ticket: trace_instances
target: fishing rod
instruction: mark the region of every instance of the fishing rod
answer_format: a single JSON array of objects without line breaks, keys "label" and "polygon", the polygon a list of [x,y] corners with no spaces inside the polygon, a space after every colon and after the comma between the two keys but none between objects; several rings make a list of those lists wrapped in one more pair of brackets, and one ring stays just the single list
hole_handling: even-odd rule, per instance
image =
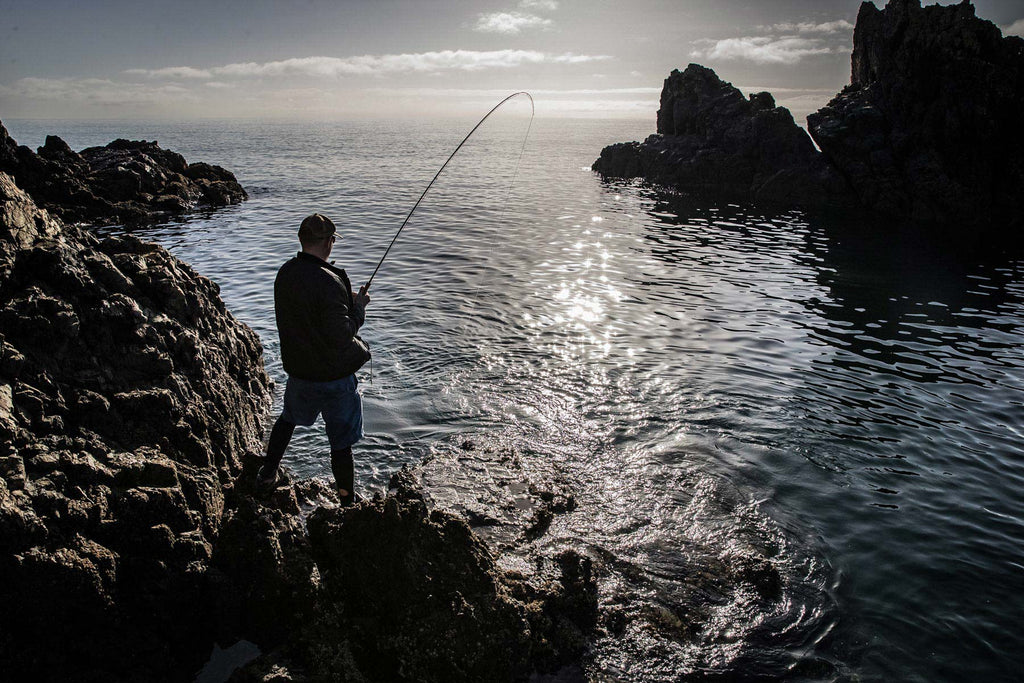
[{"label": "fishing rod", "polygon": [[[530,100],[531,108],[531,118],[527,133],[528,137],[535,111],[533,98],[527,91],[520,91],[507,96],[491,109],[470,131],[454,150],[437,172],[421,194],[404,220],[388,246],[373,272],[362,289],[363,293],[368,291],[373,280],[398,237],[427,193],[449,163],[473,134],[497,109],[510,100],[520,95],[524,95]],[[521,161],[526,142],[525,137],[519,160]],[[511,183],[515,183],[515,176],[518,172],[519,163],[517,162],[516,170]],[[508,193],[505,200],[507,205]],[[504,207],[502,213],[504,216]]]}]

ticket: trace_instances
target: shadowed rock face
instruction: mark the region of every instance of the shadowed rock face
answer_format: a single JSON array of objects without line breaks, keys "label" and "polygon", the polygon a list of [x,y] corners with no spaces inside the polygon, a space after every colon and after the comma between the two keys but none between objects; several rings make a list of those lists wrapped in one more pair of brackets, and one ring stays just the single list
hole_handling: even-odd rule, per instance
[{"label": "shadowed rock face", "polygon": [[10,680],[66,680],[179,679],[195,670],[194,655],[208,648],[212,636],[205,613],[205,575],[225,504],[224,489],[240,472],[243,453],[260,449],[261,417],[268,406],[270,382],[262,367],[262,348],[256,335],[226,312],[216,285],[159,247],[129,237],[100,239],[85,231],[61,225],[17,187],[10,176],[0,172],[0,539],[0,660]]},{"label": "shadowed rock face", "polygon": [[[350,508],[320,507],[308,517],[308,547],[318,570],[314,609],[295,619],[295,608],[277,611],[278,617],[302,625],[292,631],[294,636],[234,675],[233,683],[272,680],[425,681],[452,682],[525,680],[531,673],[576,660],[583,653],[598,616],[596,582],[589,559],[569,549],[536,561],[549,569],[544,581],[501,568],[493,552],[457,513],[431,506],[419,477],[422,470],[405,468],[393,477],[390,493]],[[265,599],[262,591],[248,600],[251,604]]]},{"label": "shadowed rock face", "polygon": [[756,93],[747,98],[736,88],[720,79],[711,69],[691,63],[684,72],[674,71],[664,83],[657,119],[657,133],[642,143],[623,143],[605,148],[592,168],[606,177],[630,178],[641,177],[649,181],[678,188],[689,194],[716,199],[762,203],[781,203],[807,205],[849,201],[844,183],[826,164],[805,131],[798,127],[787,109],[777,106],[769,92]]},{"label": "shadowed rock face", "polygon": [[17,144],[0,123],[0,172],[6,172],[41,206],[66,222],[129,223],[144,220],[154,215],[179,213],[200,205],[219,206],[237,203],[247,199],[247,194],[230,172],[220,167],[204,163],[188,164],[181,155],[160,148],[157,142],[116,140],[103,147],[91,147],[76,153],[59,137],[49,135],[38,153]]},{"label": "shadowed rock face", "polygon": [[993,23],[977,18],[972,4],[921,7],[920,0],[893,0],[881,11],[868,1],[861,5],[854,35],[851,83],[824,108],[808,117],[810,132],[823,152],[854,188],[862,203],[884,213],[921,222],[978,225],[1021,224],[1024,202],[1024,39],[1003,36]]}]

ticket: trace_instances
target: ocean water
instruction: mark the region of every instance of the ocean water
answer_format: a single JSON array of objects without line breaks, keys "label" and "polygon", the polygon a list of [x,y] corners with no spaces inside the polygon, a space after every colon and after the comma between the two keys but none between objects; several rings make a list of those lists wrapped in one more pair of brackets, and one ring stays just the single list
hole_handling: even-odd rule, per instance
[{"label": "ocean water", "polygon": [[[373,371],[361,375],[368,438],[357,449],[357,475],[364,488],[382,487],[392,471],[462,434],[514,444],[529,464],[566,482],[580,506],[553,526],[550,535],[601,560],[603,603],[642,604],[641,617],[596,643],[588,671],[594,680],[723,680],[1012,681],[1024,677],[1024,643],[1018,623],[1024,608],[1024,260],[1019,253],[936,244],[910,231],[791,211],[769,213],[738,205],[703,205],[627,183],[605,183],[588,169],[606,143],[646,137],[654,122],[536,119],[510,192],[527,120],[524,106],[511,106],[480,130],[427,197],[375,279],[364,335],[374,349]],[[344,236],[331,257],[363,283],[423,187],[475,121],[460,119],[315,123],[230,121],[185,123],[4,121],[15,140],[34,147],[55,132],[77,149],[120,137],[154,139],[194,161],[214,162],[235,171],[251,200],[139,230],[219,283],[227,306],[263,338],[268,370],[284,391],[273,314],[272,283],[276,270],[297,248],[295,230],[302,217],[316,210],[334,218]],[[770,599],[736,591],[716,593],[698,574],[729,570],[752,547],[770,558],[782,578],[781,594]],[[330,476],[320,425],[297,432],[285,464],[302,476]],[[704,617],[698,633],[687,632],[687,616],[698,605]]]}]

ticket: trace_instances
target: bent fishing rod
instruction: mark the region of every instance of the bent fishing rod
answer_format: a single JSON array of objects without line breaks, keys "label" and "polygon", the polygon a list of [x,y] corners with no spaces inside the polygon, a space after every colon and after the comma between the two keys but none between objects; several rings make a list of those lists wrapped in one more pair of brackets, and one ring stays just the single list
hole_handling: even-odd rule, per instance
[{"label": "bent fishing rod", "polygon": [[[492,114],[504,104],[517,96],[524,95],[530,100],[531,110],[530,126],[531,126],[535,111],[533,97],[527,91],[520,91],[507,96],[491,109],[468,133],[438,170],[419,197],[406,217],[388,246],[373,272],[361,291],[368,292],[372,282],[391,249],[421,202],[448,164],[476,131]],[[515,183],[515,176],[518,172],[519,163],[517,162],[516,169],[511,183]],[[525,150],[526,139],[524,136],[523,150]],[[522,160],[522,150],[518,160]],[[529,134],[529,126],[526,135],[526,138]],[[506,195],[506,203],[509,196]]]}]

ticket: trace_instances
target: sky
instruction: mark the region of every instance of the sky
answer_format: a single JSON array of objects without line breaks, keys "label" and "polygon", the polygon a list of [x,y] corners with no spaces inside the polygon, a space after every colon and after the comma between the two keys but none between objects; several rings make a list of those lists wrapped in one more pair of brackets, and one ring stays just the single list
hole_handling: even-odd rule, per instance
[{"label": "sky", "polygon": [[[802,123],[848,82],[853,28],[860,0],[370,0],[300,1],[0,0],[0,118],[115,119],[332,119],[462,115],[484,111],[506,94],[526,89],[535,96],[538,116],[654,118],[662,83],[670,71],[696,61],[747,93],[767,90]],[[977,13],[1010,33],[1024,36],[1024,0],[976,0]]]}]

